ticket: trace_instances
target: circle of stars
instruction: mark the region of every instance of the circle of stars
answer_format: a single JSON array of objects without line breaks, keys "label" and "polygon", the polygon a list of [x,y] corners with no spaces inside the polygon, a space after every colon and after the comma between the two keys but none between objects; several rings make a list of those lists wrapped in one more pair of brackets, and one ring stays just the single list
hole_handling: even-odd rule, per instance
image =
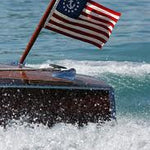
[{"label": "circle of stars", "polygon": [[64,0],[63,4],[63,8],[66,12],[71,13],[73,13],[78,10],[80,2],[78,1],[80,0],[73,0],[76,2],[72,4],[74,5],[71,7],[69,7],[69,4],[70,0]]}]

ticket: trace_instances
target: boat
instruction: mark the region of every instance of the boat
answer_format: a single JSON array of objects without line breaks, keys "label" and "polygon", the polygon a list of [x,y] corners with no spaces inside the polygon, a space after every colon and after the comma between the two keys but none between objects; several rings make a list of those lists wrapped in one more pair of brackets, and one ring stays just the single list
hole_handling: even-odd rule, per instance
[{"label": "boat", "polygon": [[23,117],[25,122],[32,123],[41,124],[41,123],[50,127],[57,123],[67,123],[76,124],[82,126],[91,122],[95,123],[108,121],[115,118],[115,104],[113,88],[109,86],[102,81],[93,78],[88,76],[77,74],[74,68],[62,70],[60,67],[55,67],[39,69],[31,68],[23,68],[19,69],[15,67],[6,65],[0,65],[0,123],[2,126],[6,126],[13,120],[19,120]]},{"label": "boat", "polygon": [[[67,1],[68,4],[66,6],[66,1],[60,0],[52,0],[49,4],[45,12],[32,36],[18,64],[17,65],[9,64],[0,64],[0,125],[6,126],[12,122],[12,120],[20,120],[22,117],[25,122],[31,123],[42,124],[46,125],[50,127],[58,123],[67,123],[76,124],[82,126],[90,122],[97,123],[102,123],[106,121],[115,120],[116,118],[116,114],[114,92],[113,88],[101,80],[86,75],[82,75],[77,73],[75,68],[68,68],[54,64],[50,64],[48,68],[34,68],[23,65],[25,59],[37,38],[43,27],[48,28],[48,25],[44,22],[48,22],[46,19],[52,16],[50,13],[54,8],[58,8],[55,5],[63,2],[64,7],[74,6],[77,1],[78,7],[75,7],[75,12],[79,6],[80,0],[74,1]],[[120,15],[119,13],[113,12],[116,14]],[[112,9],[110,12],[113,13]],[[108,11],[110,9],[105,9]]]}]

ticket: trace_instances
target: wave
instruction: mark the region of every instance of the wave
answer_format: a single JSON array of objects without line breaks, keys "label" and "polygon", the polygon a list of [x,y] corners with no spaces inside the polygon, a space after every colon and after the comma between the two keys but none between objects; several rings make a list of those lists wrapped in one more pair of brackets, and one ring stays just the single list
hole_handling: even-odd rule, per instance
[{"label": "wave", "polygon": [[133,76],[131,75],[137,76],[150,75],[150,64],[142,62],[144,63],[131,62],[125,61],[121,62],[117,61],[85,61],[67,60],[63,60],[51,61],[47,60],[49,61],[42,63],[44,64],[37,65],[39,64],[33,65],[34,64],[29,64],[26,66],[35,67],[45,68],[49,67],[49,64],[53,64],[54,63],[59,65],[63,65],[69,68],[76,68],[77,72],[81,74],[84,74],[93,76],[97,76],[100,74],[110,73],[115,74],[122,75]]}]

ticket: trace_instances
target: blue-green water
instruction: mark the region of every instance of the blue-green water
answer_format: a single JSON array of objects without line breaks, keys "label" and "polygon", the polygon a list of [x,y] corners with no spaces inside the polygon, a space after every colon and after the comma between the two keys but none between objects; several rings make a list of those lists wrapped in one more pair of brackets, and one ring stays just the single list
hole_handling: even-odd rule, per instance
[{"label": "blue-green water", "polygon": [[[107,7],[111,8],[122,13],[121,18],[115,27],[108,43],[104,47],[102,51],[93,46],[43,29],[39,37],[31,51],[26,61],[27,65],[38,66],[46,66],[50,63],[54,63],[76,68],[78,73],[90,75],[104,80],[114,87],[116,100],[118,124],[114,127],[107,125],[98,130],[94,125],[90,125],[84,129],[80,130],[72,126],[59,125],[50,130],[43,127],[32,129],[25,127],[19,127],[10,128],[7,132],[0,128],[0,149],[7,150],[50,150],[48,149],[65,150],[86,149],[105,150],[109,149],[118,150],[149,150],[150,144],[150,5],[149,0],[137,0],[123,1],[115,0],[111,1],[105,0],[96,0]],[[49,0],[41,1],[43,0],[1,0],[0,5],[0,63],[5,63],[18,61],[31,36],[49,1]],[[11,139],[16,135],[16,139]]]}]

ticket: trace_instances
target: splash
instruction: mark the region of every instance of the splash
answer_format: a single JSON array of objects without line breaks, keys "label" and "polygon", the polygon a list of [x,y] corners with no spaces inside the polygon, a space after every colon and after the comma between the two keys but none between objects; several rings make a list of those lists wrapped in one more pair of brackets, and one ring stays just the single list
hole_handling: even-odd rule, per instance
[{"label": "splash", "polygon": [[98,150],[128,150],[126,149],[135,150],[149,150],[150,144],[150,122],[145,122],[141,120],[140,121],[135,119],[134,120],[129,118],[121,117],[116,125],[113,126],[109,123],[102,126],[98,126],[94,124],[90,124],[85,127],[80,129],[75,126],[71,125],[59,124],[50,129],[41,125],[38,126],[33,124],[33,128],[23,125],[17,125],[6,129],[0,128],[0,149],[5,150],[84,150],[93,150],[91,149]]}]

